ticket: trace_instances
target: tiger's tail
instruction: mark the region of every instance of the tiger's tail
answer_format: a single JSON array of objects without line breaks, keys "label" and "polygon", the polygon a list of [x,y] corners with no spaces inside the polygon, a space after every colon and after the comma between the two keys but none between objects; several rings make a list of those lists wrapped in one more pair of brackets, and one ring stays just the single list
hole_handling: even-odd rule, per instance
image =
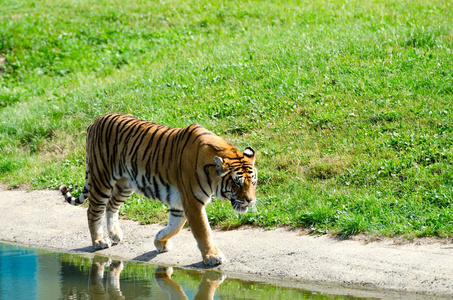
[{"label": "tiger's tail", "polygon": [[67,187],[64,185],[62,185],[59,189],[62,194],[64,197],[66,202],[70,203],[69,204],[77,206],[83,204],[88,197],[88,191],[86,187],[85,186],[81,194],[78,198],[73,197],[69,192]]}]

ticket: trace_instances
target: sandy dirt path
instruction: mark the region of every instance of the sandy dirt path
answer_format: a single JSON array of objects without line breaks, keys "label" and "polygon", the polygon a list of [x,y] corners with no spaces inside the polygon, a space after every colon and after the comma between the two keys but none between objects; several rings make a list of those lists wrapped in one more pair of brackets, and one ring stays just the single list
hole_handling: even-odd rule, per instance
[{"label": "sandy dirt path", "polygon": [[[297,232],[284,230],[239,229],[231,231],[213,231],[214,239],[229,261],[219,269],[234,277],[245,273],[247,278],[269,281],[285,278],[287,284],[309,289],[323,291],[345,294],[370,297],[395,298],[409,298],[453,297],[453,244],[447,243],[419,241],[398,245],[393,241],[366,242],[352,240],[340,241],[327,235],[321,236],[303,235]],[[57,191],[0,191],[0,204],[1,210],[0,225],[0,241],[63,251],[93,252],[88,231],[85,208],[71,206],[65,203]],[[183,267],[202,268],[201,256],[190,231],[185,229],[173,239],[174,248],[171,252],[160,254],[156,253],[153,243],[154,236],[164,226],[160,225],[143,225],[127,220],[120,220],[125,238],[124,242],[96,253],[113,256],[127,260],[137,260],[151,263]],[[397,291],[410,292],[402,295]]]}]

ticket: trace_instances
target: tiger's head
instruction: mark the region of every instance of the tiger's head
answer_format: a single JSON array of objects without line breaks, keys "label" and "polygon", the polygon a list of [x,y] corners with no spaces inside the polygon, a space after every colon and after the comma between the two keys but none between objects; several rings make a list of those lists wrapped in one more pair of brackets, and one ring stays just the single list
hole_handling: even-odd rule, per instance
[{"label": "tiger's head", "polygon": [[218,177],[219,175],[219,184],[216,190],[216,197],[220,199],[229,200],[231,203],[235,211],[239,213],[244,213],[248,211],[248,208],[256,203],[255,190],[257,182],[257,171],[254,166],[255,158],[255,152],[251,147],[247,147],[244,151],[242,156],[231,158],[223,158],[216,156],[214,158]]}]

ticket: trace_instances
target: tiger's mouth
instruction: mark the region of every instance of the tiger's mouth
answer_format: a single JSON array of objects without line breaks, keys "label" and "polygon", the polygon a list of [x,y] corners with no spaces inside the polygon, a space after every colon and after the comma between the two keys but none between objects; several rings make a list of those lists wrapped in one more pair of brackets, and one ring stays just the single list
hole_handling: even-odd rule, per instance
[{"label": "tiger's mouth", "polygon": [[249,208],[250,207],[254,205],[256,201],[251,201],[251,202],[236,200],[231,200],[231,203],[235,212],[242,214],[247,212]]}]

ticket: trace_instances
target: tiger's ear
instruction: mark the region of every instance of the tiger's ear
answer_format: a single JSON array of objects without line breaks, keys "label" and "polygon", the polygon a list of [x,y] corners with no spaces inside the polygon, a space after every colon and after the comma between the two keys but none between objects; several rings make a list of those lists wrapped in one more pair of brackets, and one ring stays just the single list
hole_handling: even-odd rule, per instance
[{"label": "tiger's ear", "polygon": [[215,156],[214,159],[217,172],[217,173],[219,176],[223,176],[224,174],[228,172],[228,168],[229,166],[221,157]]},{"label": "tiger's ear", "polygon": [[255,159],[255,153],[254,149],[250,147],[246,147],[243,153],[244,155],[245,156],[249,158],[251,160],[252,164],[254,163]]}]

